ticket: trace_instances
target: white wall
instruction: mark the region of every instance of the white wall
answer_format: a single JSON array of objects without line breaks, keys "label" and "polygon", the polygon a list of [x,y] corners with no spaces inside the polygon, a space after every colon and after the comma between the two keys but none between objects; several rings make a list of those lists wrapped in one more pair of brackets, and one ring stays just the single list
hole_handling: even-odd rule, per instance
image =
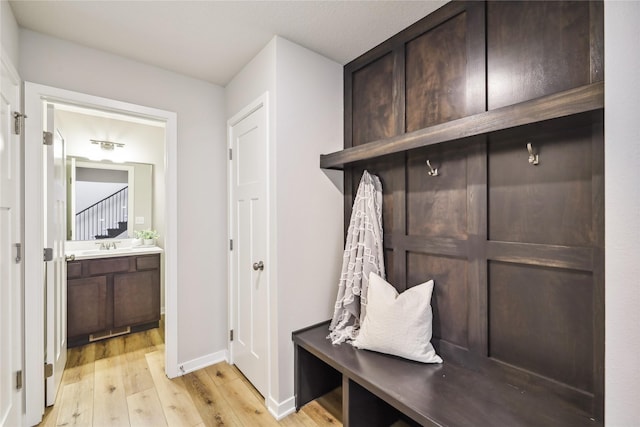
[{"label": "white wall", "polygon": [[19,60],[19,43],[18,26],[10,6],[7,0],[0,0],[0,36],[3,55],[5,53],[13,66],[17,68]]},{"label": "white wall", "polygon": [[279,383],[278,398],[280,403],[293,395],[294,358],[290,332],[331,318],[336,297],[344,247],[343,236],[343,201],[342,172],[328,172],[338,185],[319,167],[320,154],[341,150],[343,146],[343,67],[338,64],[282,38],[278,38],[276,53],[276,90],[277,172],[278,286],[278,335]]},{"label": "white wall", "polygon": [[640,40],[640,2],[627,2],[605,1],[605,232],[605,421],[607,426],[637,426],[640,421],[640,366],[638,362],[640,351],[640,251],[638,247],[640,240],[640,136],[640,82],[639,78],[640,62],[637,45]]},{"label": "white wall", "polygon": [[178,118],[177,176],[178,200],[178,363],[184,363],[226,348],[226,202],[226,157],[224,95],[223,88],[131,60],[30,31],[21,28],[19,69],[23,80],[175,112]]},{"label": "white wall", "polygon": [[332,173],[330,178],[319,167],[319,154],[340,150],[343,144],[342,66],[280,37],[275,37],[233,80],[226,88],[227,114],[228,119],[263,93],[268,90],[270,112],[269,123],[271,142],[269,157],[270,179],[270,273],[271,299],[270,303],[271,381],[267,403],[274,414],[281,415],[293,407],[293,347],[291,339],[292,331],[330,318],[337,290],[337,283],[341,265],[343,244],[342,173]]}]

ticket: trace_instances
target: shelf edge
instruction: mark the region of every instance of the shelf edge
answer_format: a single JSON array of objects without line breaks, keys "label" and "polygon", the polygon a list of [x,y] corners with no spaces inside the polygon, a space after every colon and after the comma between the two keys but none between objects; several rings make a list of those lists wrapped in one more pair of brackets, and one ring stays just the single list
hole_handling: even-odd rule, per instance
[{"label": "shelf edge", "polygon": [[320,156],[320,167],[326,169],[341,169],[344,165],[426,146],[448,142],[511,128],[596,110],[604,108],[604,82],[597,82],[572,89],[473,115],[393,137],[379,140]]}]

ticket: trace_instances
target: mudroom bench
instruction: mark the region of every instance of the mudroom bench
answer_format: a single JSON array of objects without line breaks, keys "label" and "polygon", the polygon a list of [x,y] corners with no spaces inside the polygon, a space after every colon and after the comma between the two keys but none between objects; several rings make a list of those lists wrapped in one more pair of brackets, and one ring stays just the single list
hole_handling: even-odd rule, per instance
[{"label": "mudroom bench", "polygon": [[329,321],[296,331],[292,334],[295,350],[295,379],[296,409],[342,385],[342,414],[344,427],[372,426],[388,426],[401,419],[408,423],[429,426],[600,426],[601,422],[596,421],[586,413],[540,388],[527,389],[511,384],[503,378],[473,370],[445,359],[444,364],[424,364],[365,350],[356,349],[347,344],[335,346],[327,339]]}]

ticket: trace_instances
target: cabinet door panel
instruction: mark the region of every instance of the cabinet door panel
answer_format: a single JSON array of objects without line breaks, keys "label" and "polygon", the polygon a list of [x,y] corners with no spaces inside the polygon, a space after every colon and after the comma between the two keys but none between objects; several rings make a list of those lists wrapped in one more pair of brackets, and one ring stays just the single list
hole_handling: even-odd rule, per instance
[{"label": "cabinet door panel", "polygon": [[160,255],[152,255],[150,256],[144,256],[136,257],[136,271],[155,269],[160,269]]},{"label": "cabinet door panel", "polygon": [[393,56],[389,53],[353,73],[353,86],[352,90],[353,108],[353,145],[356,146],[379,139],[394,136],[397,132],[395,125],[393,106]]},{"label": "cabinet door panel", "polygon": [[98,276],[89,278],[68,280],[67,285],[67,302],[68,306],[67,315],[67,336],[71,337],[103,331],[108,329],[107,318],[107,276]]},{"label": "cabinet door panel", "polygon": [[140,272],[114,275],[114,280],[113,285],[114,289],[114,327],[132,326],[133,325],[157,321],[160,319],[160,287],[159,272],[156,270]]},{"label": "cabinet door panel", "polygon": [[590,83],[591,78],[590,9],[590,2],[490,1],[487,5],[487,40],[488,108],[493,109],[513,104]]},{"label": "cabinet door panel", "polygon": [[130,267],[130,262],[129,257],[120,257],[116,258],[92,259],[87,262],[88,270],[88,275],[107,274],[107,273],[124,272],[129,271]]},{"label": "cabinet door panel", "polygon": [[458,14],[430,29],[405,45],[406,93],[406,131],[410,132],[484,111],[485,104],[483,99],[484,69],[484,51],[475,44],[477,40],[484,38],[484,32],[481,7],[474,5],[463,10]]}]

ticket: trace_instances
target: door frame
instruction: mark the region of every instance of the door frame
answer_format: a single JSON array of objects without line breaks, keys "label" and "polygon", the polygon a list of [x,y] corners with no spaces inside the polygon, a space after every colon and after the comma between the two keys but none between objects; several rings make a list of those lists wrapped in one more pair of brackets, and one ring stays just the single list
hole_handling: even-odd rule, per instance
[{"label": "door frame", "polygon": [[41,421],[45,406],[44,395],[44,305],[43,280],[44,268],[42,259],[43,239],[42,212],[43,208],[42,127],[44,121],[42,101],[62,102],[161,121],[165,123],[165,198],[164,215],[166,219],[166,230],[164,254],[165,258],[165,371],[169,379],[179,375],[177,336],[178,327],[177,310],[178,304],[177,295],[177,113],[90,95],[24,81],[24,108],[27,118],[25,122],[24,171],[24,183],[27,190],[24,195],[25,259],[25,301],[30,301],[25,306],[25,395],[26,425],[36,425]]},{"label": "door frame", "polygon": [[[25,317],[25,307],[24,286],[25,282],[24,255],[24,232],[25,228],[24,213],[24,200],[25,196],[24,177],[24,147],[22,135],[15,135],[12,131],[9,144],[15,144],[20,153],[19,166],[16,171],[16,178],[19,182],[19,186],[16,203],[16,214],[19,221],[19,229],[11,232],[17,231],[17,239],[12,243],[20,243],[22,247],[22,260],[18,265],[19,274],[18,281],[10,284],[2,284],[2,286],[11,286],[11,295],[13,300],[15,293],[19,294],[18,313],[19,320],[17,325],[13,325],[12,333],[18,334],[20,343],[17,348],[12,349],[12,357],[10,361],[11,379],[15,378],[15,368],[23,372],[22,378],[24,379],[25,366],[24,362],[25,346],[25,335],[24,331]],[[4,47],[0,47],[0,65],[9,80],[15,91],[16,102],[11,113],[15,112],[24,113],[22,96],[21,91],[22,80],[17,70],[7,54]],[[18,395],[18,420],[24,425],[24,404],[25,390],[23,386],[19,391],[11,390]],[[13,310],[10,315],[11,323],[16,318]],[[12,345],[14,336],[10,336],[9,341]],[[17,359],[18,365],[14,364],[13,356]],[[11,127],[11,121],[7,124]]]},{"label": "door frame", "polygon": [[[264,397],[266,403],[271,395],[272,385],[271,367],[272,363],[272,335],[271,320],[272,316],[271,303],[272,290],[271,285],[275,270],[272,265],[271,248],[270,242],[273,237],[271,230],[271,189],[272,177],[271,158],[272,140],[270,132],[269,109],[269,93],[265,92],[234,115],[227,122],[227,147],[230,153],[233,145],[231,128],[260,108],[264,108],[267,144],[265,161],[266,165],[266,221],[267,225],[266,236],[267,240],[265,262],[269,267],[266,279],[267,295],[267,392]],[[236,329],[235,290],[236,292],[235,276],[232,268],[237,251],[229,250],[227,262],[228,282],[228,330]],[[234,166],[238,156],[236,152],[229,158],[227,190],[228,225],[227,229],[229,243],[235,238],[234,234],[233,201],[234,194],[233,189],[233,175],[235,171]],[[227,344],[228,359],[230,364],[234,364],[234,357],[231,336],[227,335]]]}]

